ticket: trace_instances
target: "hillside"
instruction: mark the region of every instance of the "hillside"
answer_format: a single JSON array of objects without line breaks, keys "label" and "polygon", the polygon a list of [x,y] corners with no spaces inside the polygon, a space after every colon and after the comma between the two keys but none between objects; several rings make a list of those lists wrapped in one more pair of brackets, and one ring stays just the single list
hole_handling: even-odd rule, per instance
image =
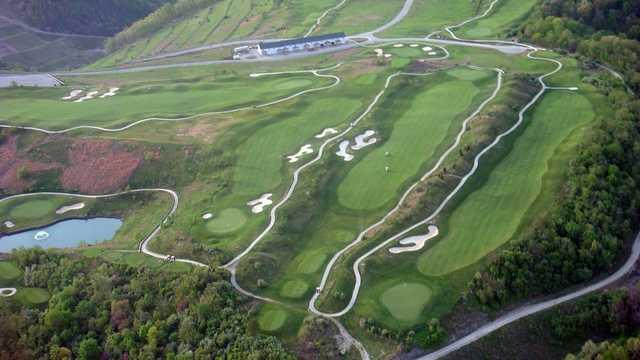
[{"label": "hillside", "polygon": [[24,22],[29,25],[42,30],[65,33],[89,35],[110,36],[118,32],[133,22],[151,12],[170,0],[25,0],[0,0],[0,15],[7,14]]}]

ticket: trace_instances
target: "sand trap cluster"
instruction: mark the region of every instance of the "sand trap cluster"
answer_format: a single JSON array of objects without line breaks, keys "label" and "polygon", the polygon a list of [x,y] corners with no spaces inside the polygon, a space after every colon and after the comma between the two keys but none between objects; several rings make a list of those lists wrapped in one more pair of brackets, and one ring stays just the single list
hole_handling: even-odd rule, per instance
[{"label": "sand trap cluster", "polygon": [[63,206],[56,210],[56,214],[61,215],[74,210],[79,210],[85,207],[85,203],[84,202],[80,202],[80,203],[73,204],[68,206]]},{"label": "sand trap cluster", "polygon": [[404,44],[400,43],[396,44],[395,44],[392,46],[396,48],[400,48],[404,47]]},{"label": "sand trap cluster", "polygon": [[265,208],[273,203],[271,199],[272,195],[272,193],[267,193],[265,194],[264,194],[259,198],[255,200],[251,201],[246,204],[251,207],[253,207],[251,209],[252,213],[257,214],[263,212]]},{"label": "sand trap cluster", "polygon": [[72,90],[69,94],[69,95],[62,98],[62,100],[70,100],[75,98],[80,95],[83,91],[84,90]]},{"label": "sand trap cluster", "polygon": [[15,295],[17,291],[17,289],[15,288],[0,288],[0,297],[10,297]]},{"label": "sand trap cluster", "polygon": [[116,92],[120,89],[117,87],[113,87],[109,89],[110,90],[99,97],[102,98],[103,98],[115,96],[118,93]]},{"label": "sand trap cluster", "polygon": [[6,228],[10,228],[8,229],[15,227],[15,224],[12,222],[8,220],[6,222],[5,220],[3,224]]},{"label": "sand trap cluster", "polygon": [[397,254],[407,252],[412,252],[417,251],[422,249],[427,241],[435,237],[439,234],[439,230],[437,226],[433,225],[428,225],[428,233],[424,235],[413,236],[405,238],[399,241],[399,245],[410,245],[412,246],[398,247],[389,248],[389,252],[393,254]]},{"label": "sand trap cluster", "polygon": [[304,144],[297,153],[293,155],[287,156],[287,158],[289,161],[289,163],[294,163],[299,161],[301,157],[307,154],[312,154],[314,151],[311,145],[309,144]]},{"label": "sand trap cluster", "polygon": [[315,136],[315,138],[320,139],[321,139],[329,135],[337,134],[338,132],[336,129],[332,128],[326,128],[319,134]]},{"label": "sand trap cluster", "polygon": [[207,220],[211,219],[213,216],[213,214],[211,213],[206,213],[202,215],[202,219]]},{"label": "sand trap cluster", "polygon": [[348,140],[343,140],[339,145],[339,151],[336,152],[336,155],[343,158],[344,161],[350,161],[355,157],[351,154],[349,154],[347,150],[349,149],[350,141]]},{"label": "sand trap cluster", "polygon": [[80,103],[89,100],[93,99],[99,92],[97,91],[94,91],[87,93],[85,96],[78,99],[74,101],[76,103]]},{"label": "sand trap cluster", "polygon": [[373,135],[375,135],[375,131],[371,130],[366,130],[364,133],[356,136],[355,139],[356,144],[350,147],[354,150],[359,150],[366,147],[374,144],[377,142],[377,138],[372,138]]}]

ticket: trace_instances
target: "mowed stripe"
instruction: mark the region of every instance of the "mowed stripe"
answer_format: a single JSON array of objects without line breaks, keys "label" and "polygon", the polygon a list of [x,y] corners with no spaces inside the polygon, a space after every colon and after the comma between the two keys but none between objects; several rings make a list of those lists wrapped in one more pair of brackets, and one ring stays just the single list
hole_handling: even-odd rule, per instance
[{"label": "mowed stripe", "polygon": [[594,114],[591,104],[584,96],[563,92],[552,92],[545,96],[535,110],[528,126],[520,137],[515,141],[513,149],[490,174],[486,182],[453,211],[448,221],[448,233],[432,248],[420,257],[417,265],[420,272],[430,276],[440,276],[465,267],[479,260],[512,238],[528,209],[542,190],[543,178],[548,170],[548,163],[556,150],[570,135],[573,130],[593,120]]}]

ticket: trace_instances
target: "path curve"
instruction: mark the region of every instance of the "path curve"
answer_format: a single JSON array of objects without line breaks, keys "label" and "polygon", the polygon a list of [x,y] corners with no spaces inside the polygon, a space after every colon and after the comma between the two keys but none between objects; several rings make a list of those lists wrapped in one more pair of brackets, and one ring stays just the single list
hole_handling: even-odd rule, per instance
[{"label": "path curve", "polygon": [[320,16],[316,19],[316,21],[305,34],[303,37],[307,37],[311,35],[316,29],[320,24],[323,19],[331,12],[336,10],[343,6],[346,2],[348,0],[343,0],[340,2],[335,6],[327,10]]}]

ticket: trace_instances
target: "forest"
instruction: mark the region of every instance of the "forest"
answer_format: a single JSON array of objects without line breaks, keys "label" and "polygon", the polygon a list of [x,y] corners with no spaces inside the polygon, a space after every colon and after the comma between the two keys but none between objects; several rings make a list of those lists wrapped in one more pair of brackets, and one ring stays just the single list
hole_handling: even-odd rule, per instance
[{"label": "forest", "polygon": [[114,35],[135,21],[147,15],[170,0],[0,0],[0,9],[7,8],[18,18],[33,27],[43,30],[56,32],[89,35],[108,36]]},{"label": "forest", "polygon": [[47,289],[51,297],[45,306],[25,307],[16,301],[1,301],[0,307],[0,359],[27,359],[38,358],[61,359],[102,359],[106,358],[129,359],[209,359],[216,358],[239,359],[294,359],[276,338],[263,336],[254,336],[249,333],[248,318],[252,308],[231,286],[222,270],[193,270],[188,273],[175,273],[153,270],[146,267],[137,268],[109,263],[103,260],[36,249],[13,252],[12,259],[24,273],[23,284],[27,286]]}]

